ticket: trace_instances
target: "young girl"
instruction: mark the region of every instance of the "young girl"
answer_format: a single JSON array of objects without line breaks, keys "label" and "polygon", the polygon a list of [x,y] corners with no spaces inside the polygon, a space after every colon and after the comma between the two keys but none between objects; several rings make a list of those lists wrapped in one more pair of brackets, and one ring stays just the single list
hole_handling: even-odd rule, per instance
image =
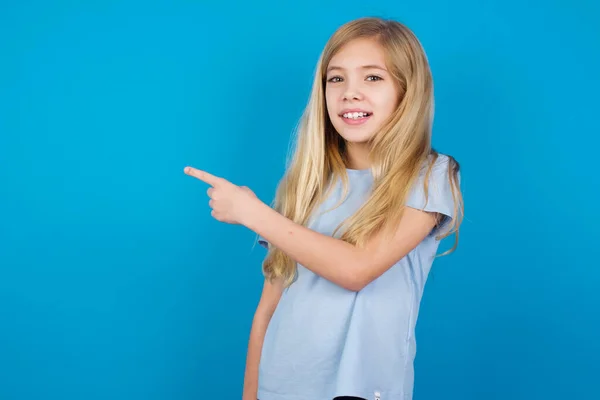
[{"label": "young girl", "polygon": [[249,400],[323,400],[357,398],[373,400],[404,400],[413,398],[413,362],[416,350],[415,327],[423,288],[441,239],[457,231],[463,216],[458,163],[451,157],[437,153],[431,146],[433,107],[433,83],[427,60],[418,40],[409,29],[398,22],[373,18],[364,18],[345,24],[332,35],[319,59],[310,100],[301,124],[295,154],[278,189],[273,209],[260,201],[248,188],[236,186],[226,180],[192,168],[185,172],[208,183],[212,215],[220,221],[242,224],[259,234],[259,242],[269,250],[263,265],[265,282],[250,334],[243,398]]}]

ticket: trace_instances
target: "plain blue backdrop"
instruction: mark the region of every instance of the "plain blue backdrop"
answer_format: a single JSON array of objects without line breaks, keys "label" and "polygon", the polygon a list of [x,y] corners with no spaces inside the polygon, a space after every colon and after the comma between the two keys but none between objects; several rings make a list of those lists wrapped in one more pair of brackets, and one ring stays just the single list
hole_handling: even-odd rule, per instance
[{"label": "plain blue backdrop", "polygon": [[436,262],[425,293],[418,329],[415,399],[481,400],[486,399],[599,399],[600,275],[597,246],[599,223],[598,135],[599,7],[591,1],[439,1],[307,1],[287,5],[274,1],[235,2],[166,1],[2,2],[0,10],[0,400],[175,400],[240,398],[249,329],[262,284],[261,262],[265,254],[252,231],[212,220],[207,203],[206,185],[183,174],[184,165],[193,165],[251,188],[268,204],[284,169],[290,136],[306,102],[317,57],[330,34],[342,23],[366,15],[396,18],[410,26],[424,43],[434,74],[436,92],[435,147],[461,162],[466,215],[457,252]]}]

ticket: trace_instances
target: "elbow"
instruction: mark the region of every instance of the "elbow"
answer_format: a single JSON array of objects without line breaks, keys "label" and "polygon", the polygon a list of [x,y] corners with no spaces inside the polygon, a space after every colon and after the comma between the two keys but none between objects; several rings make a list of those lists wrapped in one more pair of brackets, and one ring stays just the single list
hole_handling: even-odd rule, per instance
[{"label": "elbow", "polygon": [[358,292],[362,290],[375,279],[372,275],[373,268],[370,268],[374,261],[369,255],[362,252],[354,251],[342,260],[337,260],[334,264],[345,266],[339,275],[337,284],[347,290],[355,292]]},{"label": "elbow", "polygon": [[365,288],[373,280],[368,275],[365,268],[359,264],[353,268],[349,268],[348,271],[349,272],[346,277],[346,281],[344,284],[345,289],[356,292],[358,292]]},{"label": "elbow", "polygon": [[366,280],[359,277],[350,277],[344,285],[345,289],[356,292],[359,292],[367,286],[370,282],[371,281],[366,281]]},{"label": "elbow", "polygon": [[391,266],[385,268],[372,258],[362,257],[358,257],[349,265],[350,267],[347,271],[344,287],[349,290],[357,292],[361,291],[375,280]]},{"label": "elbow", "polygon": [[352,282],[348,282],[345,286],[345,289],[355,292],[360,292],[366,285],[363,284],[359,281],[350,281]]}]

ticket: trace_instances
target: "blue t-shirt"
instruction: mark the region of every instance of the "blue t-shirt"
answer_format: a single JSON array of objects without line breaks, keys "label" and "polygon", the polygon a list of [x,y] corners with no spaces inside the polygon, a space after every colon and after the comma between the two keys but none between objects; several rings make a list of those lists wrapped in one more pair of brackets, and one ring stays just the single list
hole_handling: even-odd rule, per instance
[{"label": "blue t-shirt", "polygon": [[[267,329],[260,360],[258,400],[330,400],[337,396],[356,396],[371,400],[406,400],[412,398],[414,373],[413,364],[416,350],[415,329],[419,306],[426,280],[439,244],[434,237],[443,226],[439,226],[411,252],[378,278],[358,292],[347,290],[321,277],[299,264],[297,279],[282,295]],[[318,232],[331,236],[336,227],[359,208],[369,195],[373,180],[370,170],[347,170],[350,185],[348,198],[342,205],[323,214],[322,211],[331,209],[340,199],[342,192],[341,182],[335,182],[335,189],[321,205],[308,227]],[[423,184],[425,169],[409,195],[407,206],[440,213],[446,217],[442,225],[446,224],[453,215],[454,205],[448,177],[448,157],[440,154],[429,179],[429,197],[426,205]],[[265,238],[259,237],[259,244],[266,246]]]}]

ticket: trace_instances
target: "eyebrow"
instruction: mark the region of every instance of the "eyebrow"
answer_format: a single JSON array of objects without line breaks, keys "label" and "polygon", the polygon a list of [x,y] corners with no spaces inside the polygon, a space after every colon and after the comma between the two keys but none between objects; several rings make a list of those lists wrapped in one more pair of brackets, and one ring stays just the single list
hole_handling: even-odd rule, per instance
[{"label": "eyebrow", "polygon": [[[364,70],[371,69],[377,69],[388,72],[387,71],[383,66],[372,64],[374,65],[365,65],[359,68]],[[332,65],[327,68],[327,72],[330,72],[334,70],[343,70],[345,69],[339,66]]]}]

